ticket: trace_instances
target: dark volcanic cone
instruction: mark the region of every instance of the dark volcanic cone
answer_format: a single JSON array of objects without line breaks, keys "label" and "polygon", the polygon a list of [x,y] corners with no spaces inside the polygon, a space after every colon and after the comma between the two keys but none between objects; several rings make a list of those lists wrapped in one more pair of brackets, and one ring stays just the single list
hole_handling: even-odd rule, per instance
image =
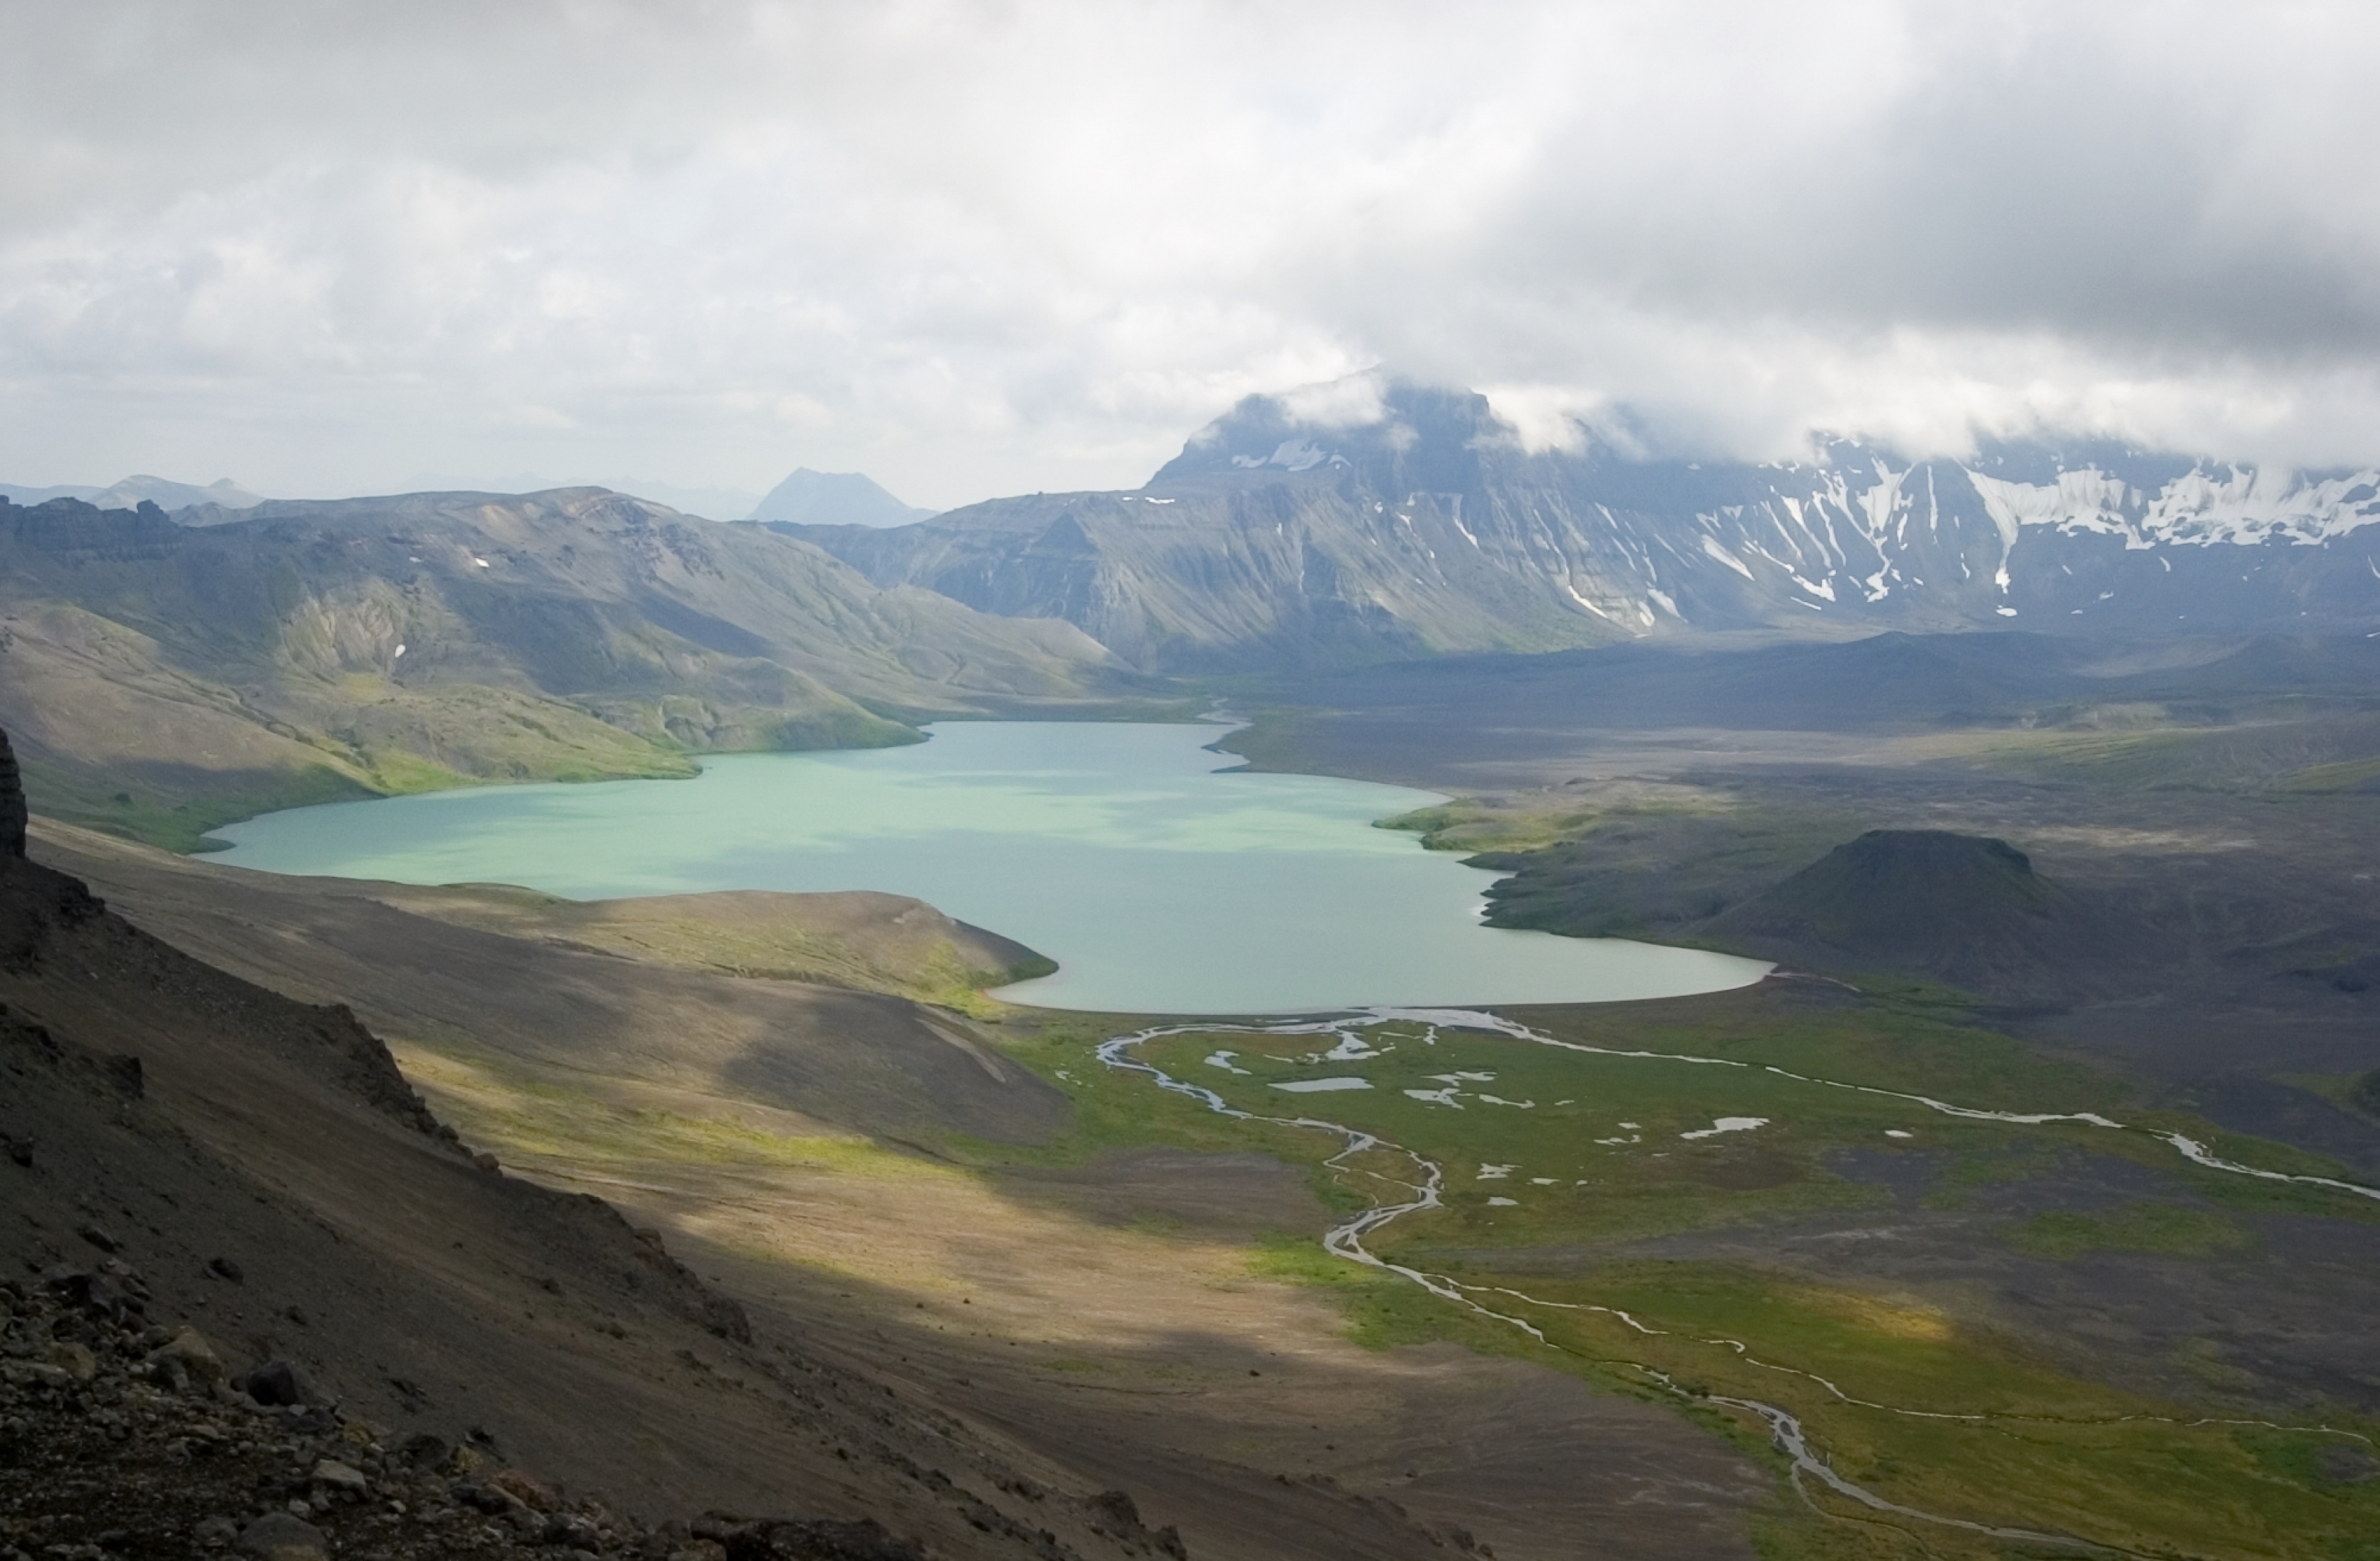
[{"label": "dark volcanic cone", "polygon": [[1996,996],[2040,996],[2068,988],[2080,965],[2096,960],[2103,951],[2085,912],[2067,891],[2034,872],[2029,857],[2002,841],[1942,830],[1871,830],[1709,923],[1709,929],[1742,945],[1791,962],[1926,975]]}]

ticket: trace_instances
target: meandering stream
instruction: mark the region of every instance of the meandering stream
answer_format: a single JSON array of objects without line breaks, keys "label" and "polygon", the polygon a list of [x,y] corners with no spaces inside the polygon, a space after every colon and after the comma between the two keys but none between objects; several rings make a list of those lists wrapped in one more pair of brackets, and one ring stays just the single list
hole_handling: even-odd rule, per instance
[{"label": "meandering stream", "polygon": [[[1099,1061],[1111,1070],[1146,1075],[1161,1089],[1197,1100],[1211,1111],[1234,1119],[1314,1131],[1339,1137],[1343,1146],[1323,1163],[1335,1173],[1359,1175],[1390,1190],[1368,1208],[1329,1228],[1321,1242],[1331,1255],[1396,1276],[1452,1304],[1521,1331],[1547,1349],[1575,1355],[1522,1315],[1498,1309],[1482,1297],[1502,1297],[1524,1307],[1601,1313],[1648,1337],[1667,1334],[1622,1310],[1591,1303],[1550,1301],[1509,1288],[1474,1285],[1382,1258],[1365,1241],[1398,1218],[1443,1206],[1444,1168],[1426,1156],[1360,1128],[1312,1116],[1273,1116],[1235,1107],[1214,1090],[1176,1077],[1134,1053],[1148,1042],[1179,1035],[1335,1035],[1347,1054],[1363,1055],[1362,1029],[1386,1023],[1413,1023],[1436,1031],[1468,1029],[1587,1054],[1697,1066],[1755,1069],[1799,1082],[1910,1102],[1949,1117],[2024,1125],[2074,1122],[2115,1131],[2148,1133],[2199,1166],[2228,1174],[2319,1186],[2380,1201],[2380,1189],[2325,1177],[2271,1171],[2222,1158],[2181,1133],[2131,1126],[2094,1112],[2007,1112],[1963,1107],[1925,1095],[1801,1074],[1769,1065],[1696,1055],[1603,1047],[1559,1039],[1499,1014],[1479,1010],[1378,1007],[1345,1018],[1257,1023],[1174,1023],[1109,1037],[1095,1049]],[[1775,1446],[1789,1458],[1796,1490],[1808,1499],[1804,1477],[1875,1512],[2000,1539],[2128,1557],[2135,1554],[2073,1536],[1982,1523],[1898,1504],[1842,1476],[1811,1443],[1800,1419],[1783,1407],[1756,1399],[1695,1393],[1648,1363],[1618,1362],[1678,1397],[1752,1413],[1768,1424]],[[1754,1366],[1805,1378],[1847,1404],[1912,1418],[1983,1421],[2022,1418],[1917,1410],[1856,1398],[1817,1373],[1757,1360],[1741,1339],[1688,1336],[1697,1342],[1730,1349]],[[1376,1151],[1403,1158],[1413,1168],[1408,1179],[1356,1168],[1357,1158]],[[2283,1429],[2277,1422],[2205,1420],[2173,1423],[2259,1425]],[[2370,1441],[2358,1433],[2314,1425],[2295,1428]]]}]

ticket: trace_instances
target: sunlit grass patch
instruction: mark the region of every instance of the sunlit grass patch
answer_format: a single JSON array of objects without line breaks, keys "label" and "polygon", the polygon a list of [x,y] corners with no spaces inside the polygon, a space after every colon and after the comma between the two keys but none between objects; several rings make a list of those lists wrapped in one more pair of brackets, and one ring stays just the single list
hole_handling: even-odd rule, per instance
[{"label": "sunlit grass patch", "polygon": [[1376,828],[1418,834],[1425,849],[1444,852],[1516,852],[1538,850],[1583,835],[1603,818],[1606,810],[1596,806],[1551,805],[1527,809],[1495,805],[1475,798],[1464,798],[1378,820]]},{"label": "sunlit grass patch", "polygon": [[[2295,792],[2311,793],[2346,792],[2364,789],[2380,777],[2380,756],[2310,766],[2294,772],[2283,781],[2283,789]],[[2380,1544],[2375,1544],[2374,1551],[2380,1551]]]},{"label": "sunlit grass patch", "polygon": [[1742,809],[1741,800],[1728,792],[1686,783],[1627,780],[1494,795],[1466,795],[1377,821],[1376,828],[1417,833],[1425,849],[1442,852],[1510,853],[1535,851],[1578,839],[1605,827],[1683,816],[1733,815]]},{"label": "sunlit grass patch", "polygon": [[395,1048],[406,1073],[469,1141],[504,1155],[614,1166],[657,1163],[719,1168],[735,1166],[807,1168],[880,1177],[926,1177],[950,1173],[854,1133],[778,1131],[740,1119],[727,1102],[717,1115],[621,1102],[599,1088],[430,1047],[399,1044]]}]

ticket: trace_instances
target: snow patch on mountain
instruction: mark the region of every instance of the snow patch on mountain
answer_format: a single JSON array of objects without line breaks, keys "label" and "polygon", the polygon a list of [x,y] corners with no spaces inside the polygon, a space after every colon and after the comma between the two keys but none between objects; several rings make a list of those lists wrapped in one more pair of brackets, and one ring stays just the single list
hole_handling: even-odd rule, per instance
[{"label": "snow patch on mountain", "polygon": [[1132,663],[1151,669],[1245,667],[1451,650],[1543,649],[1675,633],[2002,627],[2010,618],[2080,632],[2210,632],[2220,626],[2380,629],[2380,471],[2299,473],[2096,442],[1987,442],[1968,458],[1916,461],[1848,441],[1828,442],[1802,463],[1662,459],[1596,436],[1556,444],[1517,440],[1484,396],[1378,378],[1316,412],[1304,396],[1251,397],[1196,434],[1140,493],[1177,502],[1156,527],[1141,504],[1117,505],[1112,522],[1060,495],[999,501],[885,537],[819,532],[814,539],[881,583],[925,586],[990,611],[1070,620]]},{"label": "snow patch on mountain", "polygon": [[2166,483],[2152,496],[2093,467],[2063,472],[2049,485],[2004,480],[1973,471],[1966,473],[2010,548],[2025,526],[2051,526],[2068,534],[2088,532],[2121,538],[2128,549],[2146,550],[2160,546],[2256,546],[2274,541],[2313,546],[2380,520],[2380,468],[2321,478],[2256,467],[2201,466]]},{"label": "snow patch on mountain", "polygon": [[1731,569],[1748,581],[1755,579],[1751,569],[1739,559],[1720,546],[1712,537],[1706,536],[1701,538],[1702,550],[1707,556]]},{"label": "snow patch on mountain", "polygon": [[1292,472],[1304,472],[1331,460],[1345,466],[1344,460],[1306,439],[1293,439],[1282,442],[1267,456],[1260,458],[1245,454],[1234,454],[1232,458],[1232,466],[1242,469],[1252,469],[1268,466],[1281,467]]}]

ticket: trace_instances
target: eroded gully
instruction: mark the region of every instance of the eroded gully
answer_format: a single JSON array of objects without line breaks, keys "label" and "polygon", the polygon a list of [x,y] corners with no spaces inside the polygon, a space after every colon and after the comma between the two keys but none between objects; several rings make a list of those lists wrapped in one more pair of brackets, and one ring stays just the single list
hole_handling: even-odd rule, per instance
[{"label": "eroded gully", "polygon": [[[1179,1035],[1335,1035],[1354,1058],[1365,1055],[1361,1030],[1384,1023],[1417,1023],[1432,1037],[1439,1029],[1480,1031],[1570,1051],[1674,1064],[1754,1070],[1806,1083],[1908,1102],[1955,1119],[2029,1125],[2069,1122],[2158,1138],[2192,1164],[2231,1175],[2318,1186],[2380,1202],[2380,1189],[2325,1177],[2277,1172],[2230,1161],[2180,1132],[2132,1127],[2095,1112],[2014,1113],[1962,1107],[1919,1094],[1830,1080],[1738,1059],[1597,1046],[1560,1039],[1488,1010],[1379,1007],[1342,1018],[1257,1023],[1196,1023],[1157,1026],[1109,1038],[1096,1048],[1099,1060],[1110,1069],[1146,1075],[1162,1089],[1196,1099],[1213,1112],[1234,1119],[1319,1131],[1341,1139],[1343,1147],[1323,1163],[1332,1173],[1375,1183],[1373,1205],[1330,1228],[1322,1246],[1334,1256],[1396,1276],[1451,1303],[1522,1332],[1547,1349],[1579,1357],[1526,1318],[1490,1303],[1606,1315],[1645,1337],[1670,1335],[1621,1309],[1593,1303],[1550,1301],[1505,1287],[1474,1285],[1385,1259],[1366,1246],[1366,1239],[1401,1217],[1442,1206],[1443,1167],[1421,1154],[1356,1127],[1309,1116],[1272,1116],[1234,1107],[1213,1089],[1177,1078],[1133,1053],[1148,1042]],[[1796,1491],[1809,1501],[1808,1479],[1874,1513],[2004,1539],[2105,1555],[2131,1555],[2131,1552],[2071,1536],[1977,1522],[1898,1504],[1840,1475],[1811,1443],[1799,1418],[1780,1406],[1759,1400],[1695,1392],[1643,1361],[1595,1360],[1634,1372],[1662,1390],[1683,1399],[1754,1414],[1769,1426],[1774,1445],[1788,1457]],[[1910,1418],[1981,1422],[2027,1418],[1918,1410],[1857,1398],[1817,1373],[1759,1360],[1741,1339],[1685,1335],[1692,1341],[1730,1350],[1749,1365],[1807,1380],[1845,1404]],[[2206,1419],[2167,1423],[2254,1425],[2320,1432],[2370,1441],[2360,1434],[2325,1426],[2285,1427],[2269,1421]],[[1358,1166],[1356,1160],[1376,1151],[1412,1166],[1409,1179]]]}]

